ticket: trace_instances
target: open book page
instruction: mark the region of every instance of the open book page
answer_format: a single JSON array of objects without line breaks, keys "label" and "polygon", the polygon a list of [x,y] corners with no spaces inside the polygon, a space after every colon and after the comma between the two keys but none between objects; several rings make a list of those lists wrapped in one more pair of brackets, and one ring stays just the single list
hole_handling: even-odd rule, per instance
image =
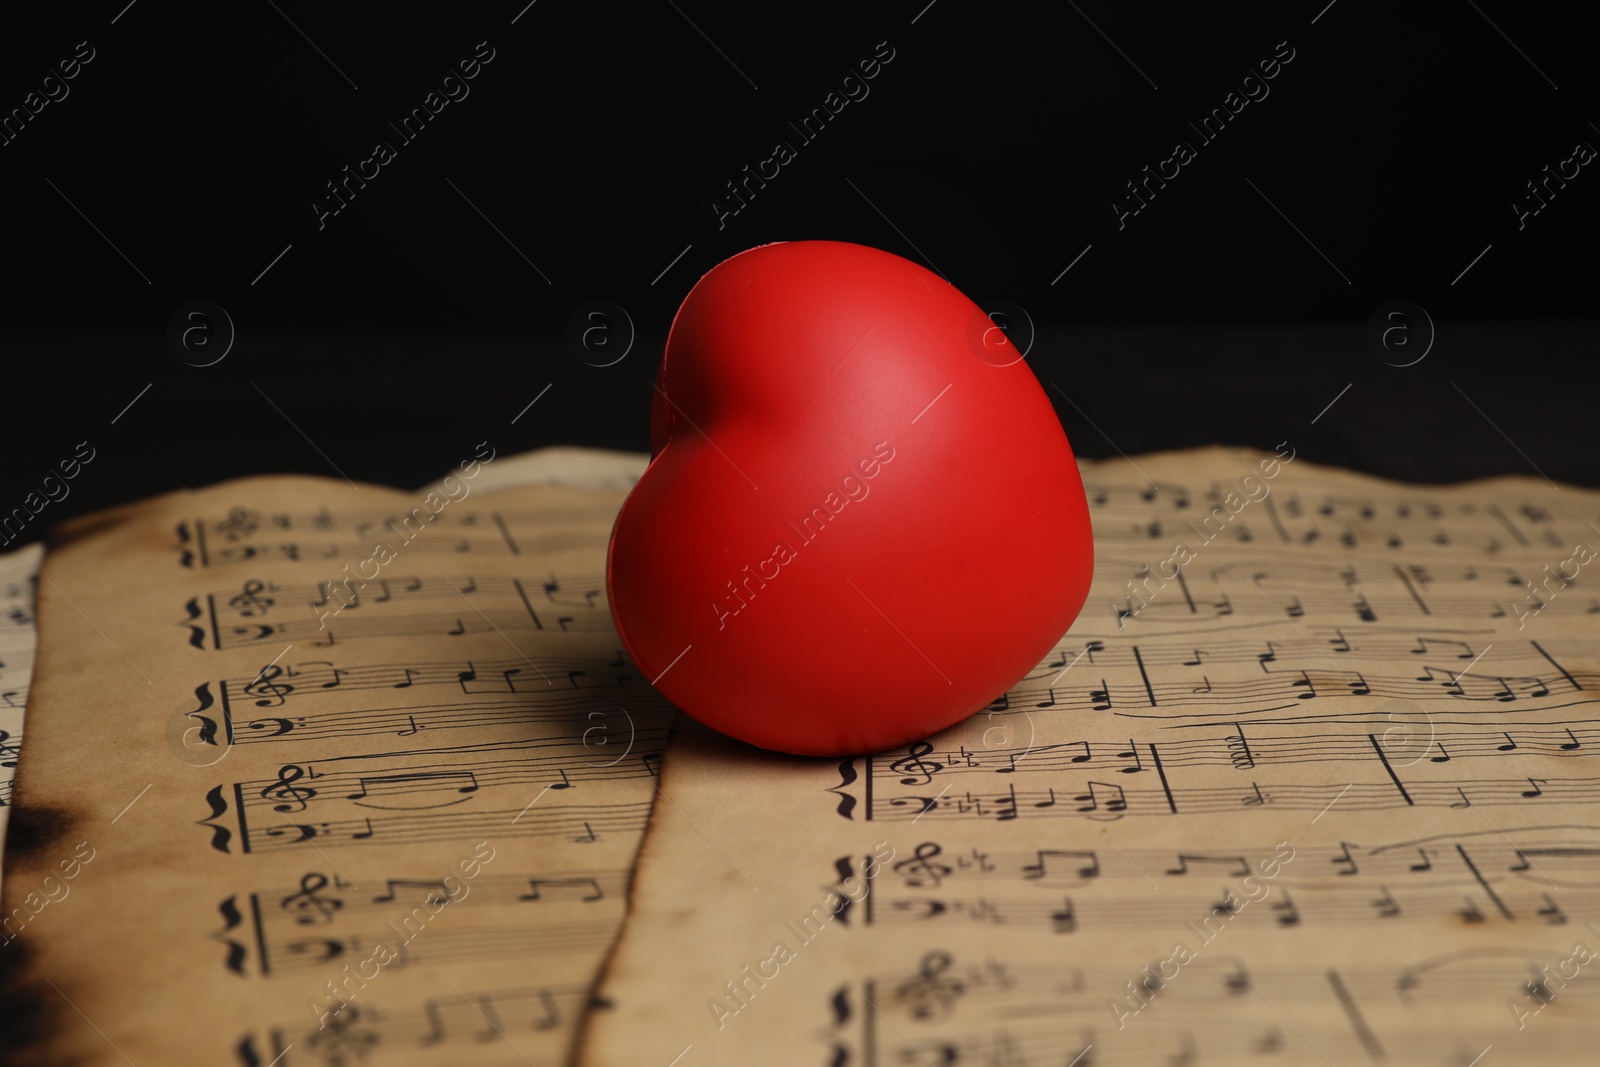
[{"label": "open book page", "polygon": [[623,491],[544,486],[480,494],[471,481],[487,467],[470,459],[434,493],[408,493],[302,477],[253,478],[94,515],[59,530],[40,576],[40,646],[3,903],[7,1063],[312,1065],[561,1063],[621,918],[672,712],[620,652],[604,599],[603,553]]},{"label": "open book page", "polygon": [[34,592],[43,546],[34,544],[0,556],[0,847],[5,841],[11,802],[12,784],[19,755],[24,723],[23,719],[33,667],[36,636],[34,613]]},{"label": "open book page", "polygon": [[[579,1049],[583,1064],[1034,1065],[1253,1063],[1477,1063],[1593,1063],[1600,982],[1600,728],[1591,703],[1600,687],[1600,605],[1590,587],[1600,494],[1520,478],[1425,489],[1317,467],[1283,447],[1278,457],[1220,449],[1084,464],[1098,551],[1092,596],[1054,654],[989,709],[943,733],[873,757],[814,761],[759,752],[685,723],[669,747],[652,830],[641,853],[632,911]],[[910,643],[936,618],[892,620]],[[930,669],[911,652],[894,670]],[[864,613],[839,625],[887,626]]]}]

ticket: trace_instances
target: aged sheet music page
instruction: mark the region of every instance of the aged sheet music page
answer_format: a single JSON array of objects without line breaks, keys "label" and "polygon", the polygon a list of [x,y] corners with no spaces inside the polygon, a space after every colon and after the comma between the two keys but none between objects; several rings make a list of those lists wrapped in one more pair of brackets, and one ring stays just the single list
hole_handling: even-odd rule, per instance
[{"label": "aged sheet music page", "polygon": [[[1097,543],[1096,584],[1080,618],[1052,656],[994,705],[962,725],[893,752],[842,760],[809,760],[756,752],[685,721],[669,749],[651,832],[641,853],[631,912],[579,1049],[589,1067],[626,1064],[987,1065],[1358,1063],[1592,1063],[1600,1041],[1595,982],[1600,944],[1600,727],[1590,709],[1600,682],[1600,603],[1590,591],[1600,494],[1518,477],[1443,489],[1406,486],[1313,466],[1286,443],[1276,456],[1217,449],[1084,465]],[[892,619],[910,645],[933,619]],[[913,650],[884,670],[930,669]],[[885,626],[863,614],[839,625]]]},{"label": "aged sheet music page", "polygon": [[36,638],[34,619],[34,590],[44,546],[34,544],[0,556],[0,846],[5,842],[10,806],[12,785],[22,738],[24,713],[32,672]]},{"label": "aged sheet music page", "polygon": [[430,492],[408,493],[306,477],[253,478],[101,513],[63,528],[47,556],[39,587],[40,645],[4,896],[7,1063],[309,1065],[559,1064],[566,1057],[600,962],[619,926],[672,712],[620,654],[603,595],[604,546],[624,491],[541,486],[479,494],[472,483],[493,453],[484,448]]}]

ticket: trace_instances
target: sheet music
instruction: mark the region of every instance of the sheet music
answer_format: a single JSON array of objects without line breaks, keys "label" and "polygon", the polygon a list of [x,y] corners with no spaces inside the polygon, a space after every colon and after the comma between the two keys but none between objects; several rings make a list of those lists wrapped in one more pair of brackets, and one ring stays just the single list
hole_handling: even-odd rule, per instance
[{"label": "sheet music", "polygon": [[[1080,617],[1053,653],[1012,690],[964,724],[891,752],[834,761],[761,754],[685,722],[666,752],[663,793],[636,877],[634,906],[581,1043],[582,1064],[1029,1065],[1335,1063],[1483,1064],[1592,1062],[1600,992],[1600,732],[1600,604],[1592,589],[1600,495],[1527,477],[1453,487],[1411,487],[1315,466],[1283,445],[1277,457],[1220,449],[1083,464],[1098,548],[1094,587]],[[923,620],[894,620],[914,640]]]},{"label": "sheet music", "polygon": [[25,1026],[8,1033],[6,1063],[211,1063],[250,1067],[358,1064],[436,1065],[562,1063],[624,910],[636,850],[650,809],[672,711],[634,671],[611,630],[602,580],[606,540],[623,491],[544,486],[478,493],[464,470],[429,492],[407,493],[301,477],[256,478],[157,499],[76,522],[59,531],[41,575],[39,663],[16,810],[29,824],[25,850],[14,832],[6,888],[5,1000]]},{"label": "sheet music", "polygon": [[0,556],[0,848],[5,842],[11,803],[12,786],[21,746],[28,692],[32,674],[36,639],[34,612],[34,591],[43,550],[42,544],[32,544]]}]

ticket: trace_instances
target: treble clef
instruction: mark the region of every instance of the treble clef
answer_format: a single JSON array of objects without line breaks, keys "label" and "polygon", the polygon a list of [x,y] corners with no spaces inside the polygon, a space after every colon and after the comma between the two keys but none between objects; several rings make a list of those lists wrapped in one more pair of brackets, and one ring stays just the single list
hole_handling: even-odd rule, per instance
[{"label": "treble clef", "polygon": [[945,765],[936,761],[922,759],[934,749],[930,742],[917,742],[910,746],[908,756],[894,762],[890,766],[891,771],[912,776],[900,779],[903,785],[923,785],[931,783],[933,774],[943,770]]},{"label": "treble clef", "polygon": [[965,991],[963,983],[957,979],[943,977],[943,973],[951,966],[952,959],[949,953],[934,949],[923,956],[916,975],[900,984],[895,991],[901,1000],[910,1002],[911,1014],[918,1019],[938,1018],[946,1014],[954,1003]]},{"label": "treble clef", "polygon": [[283,668],[275,664],[270,664],[263,668],[256,678],[245,686],[243,691],[248,695],[262,697],[256,701],[257,706],[264,707],[276,706],[284,704],[286,695],[293,692],[295,687],[291,684],[276,681],[283,673]]},{"label": "treble clef", "polygon": [[912,858],[900,861],[894,864],[893,871],[905,878],[907,887],[936,887],[940,885],[943,877],[950,875],[953,869],[947,865],[931,862],[943,853],[941,847],[933,842],[925,842],[916,847]]},{"label": "treble clef", "polygon": [[342,899],[319,897],[317,893],[328,885],[328,877],[316,871],[304,875],[300,881],[300,891],[284,898],[279,904],[282,909],[295,915],[295,923],[302,925],[312,925],[319,921],[326,923],[332,921],[334,915],[343,905]]},{"label": "treble clef", "polygon": [[317,794],[317,790],[307,787],[297,787],[294,783],[306,775],[305,769],[297,765],[286,765],[280,769],[278,779],[261,790],[260,796],[267,800],[278,800],[284,803],[274,804],[274,810],[281,813],[307,810],[307,800],[314,798]]},{"label": "treble clef", "polygon": [[258,580],[252,579],[244,582],[241,593],[228,600],[228,605],[237,610],[241,616],[249,617],[263,615],[275,602],[274,598],[261,596],[266,587],[264,583]]}]

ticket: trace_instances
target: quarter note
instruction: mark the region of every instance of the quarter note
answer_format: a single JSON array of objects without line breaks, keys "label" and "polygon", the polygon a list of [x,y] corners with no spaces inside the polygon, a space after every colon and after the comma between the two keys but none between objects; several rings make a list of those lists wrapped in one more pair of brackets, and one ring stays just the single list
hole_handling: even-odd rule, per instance
[{"label": "quarter note", "polygon": [[1072,933],[1077,931],[1077,925],[1074,906],[1070,897],[1065,897],[1063,907],[1050,913],[1052,931],[1056,933]]},{"label": "quarter note", "polygon": [[1391,918],[1399,916],[1401,911],[1400,907],[1386,886],[1381,886],[1382,896],[1372,902],[1381,918]]},{"label": "quarter note", "polygon": [[1117,753],[1117,757],[1121,759],[1131,759],[1135,762],[1131,766],[1121,768],[1121,773],[1135,773],[1145,770],[1137,746],[1131,737],[1129,750]]},{"label": "quarter note", "polygon": [[1560,744],[1560,749],[1564,751],[1569,751],[1577,749],[1581,747],[1581,743],[1576,738],[1571,729],[1567,728],[1565,731],[1571,741]]},{"label": "quarter note", "polygon": [[1440,763],[1448,762],[1451,758],[1441,741],[1436,743],[1441,755],[1430,757],[1431,762]]},{"label": "quarter note", "polygon": [[549,990],[541,988],[538,994],[541,1004],[545,1010],[544,1014],[533,1021],[534,1028],[540,1030],[552,1029],[560,1024],[562,1017]]}]

